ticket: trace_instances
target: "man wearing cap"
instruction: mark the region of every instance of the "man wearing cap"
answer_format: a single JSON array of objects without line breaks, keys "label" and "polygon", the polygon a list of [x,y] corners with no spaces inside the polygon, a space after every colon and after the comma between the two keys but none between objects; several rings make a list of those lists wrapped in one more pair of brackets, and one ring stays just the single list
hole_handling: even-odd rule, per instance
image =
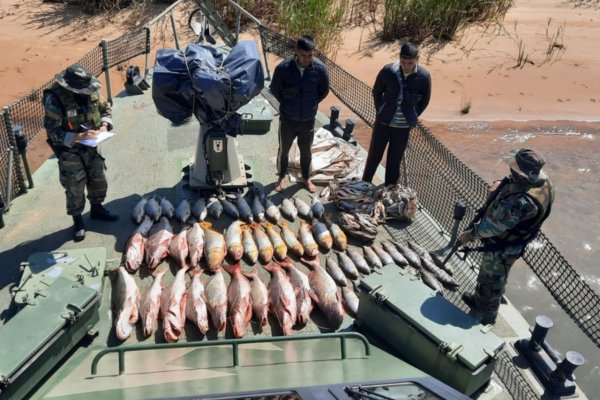
[{"label": "man wearing cap", "polygon": [[510,269],[514,263],[524,252],[528,243],[536,237],[545,219],[549,216],[554,197],[553,185],[542,169],[545,163],[541,154],[535,150],[523,148],[518,151],[510,163],[510,175],[502,181],[496,181],[490,189],[490,194],[482,218],[474,224],[472,229],[462,232],[458,239],[463,245],[474,240],[481,240],[483,244],[483,256],[474,294],[463,293],[463,301],[473,309],[479,312],[482,324],[495,324],[496,318]]},{"label": "man wearing cap", "polygon": [[112,129],[111,108],[99,93],[100,83],[87,68],[77,65],[72,65],[56,76],[56,83],[44,92],[43,100],[45,113],[44,124],[48,137],[47,141],[52,148],[58,160],[61,184],[65,189],[67,208],[67,214],[73,216],[74,226],[74,241],[80,241],[86,238],[82,215],[85,205],[85,188],[91,205],[90,218],[114,222],[119,216],[111,213],[101,205],[106,198],[107,184],[105,173],[105,161],[96,147],[91,147],[80,144],[80,140],[95,139],[98,133]]},{"label": "man wearing cap", "polygon": [[431,78],[429,73],[425,68],[418,64],[419,54],[419,46],[413,43],[407,42],[401,46],[400,57],[399,61],[384,66],[377,76],[372,92],[376,113],[376,117],[362,180],[371,182],[388,144],[385,178],[385,185],[394,185],[398,183],[400,163],[403,157],[409,138],[410,129],[416,125],[419,117],[424,111],[429,103],[431,95]]}]

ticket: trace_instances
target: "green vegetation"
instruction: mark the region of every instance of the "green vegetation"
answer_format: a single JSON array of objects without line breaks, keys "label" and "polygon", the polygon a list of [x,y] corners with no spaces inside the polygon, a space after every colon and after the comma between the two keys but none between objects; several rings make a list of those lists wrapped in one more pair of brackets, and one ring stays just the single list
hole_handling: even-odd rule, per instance
[{"label": "green vegetation", "polygon": [[478,1],[466,0],[384,0],[383,25],[381,32],[381,39],[385,41],[392,41],[409,38],[417,42],[423,42],[431,39],[436,40],[448,41],[453,39],[459,30],[471,24],[478,23],[487,24],[500,21],[508,10],[513,4],[515,0],[482,0]]}]

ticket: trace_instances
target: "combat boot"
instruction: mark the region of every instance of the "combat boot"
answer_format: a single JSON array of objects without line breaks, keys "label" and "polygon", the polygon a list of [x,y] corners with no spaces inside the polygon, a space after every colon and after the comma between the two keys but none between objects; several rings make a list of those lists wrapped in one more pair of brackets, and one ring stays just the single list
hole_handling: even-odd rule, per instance
[{"label": "combat boot", "polygon": [[91,204],[90,217],[92,219],[108,221],[115,221],[119,219],[119,215],[111,213],[102,206],[99,202],[98,204]]},{"label": "combat boot", "polygon": [[79,242],[85,239],[85,230],[83,222],[83,219],[81,215],[76,215],[78,216],[73,216],[74,227],[73,228],[74,232],[74,236],[73,240],[76,242]]},{"label": "combat boot", "polygon": [[471,308],[472,310],[477,311],[479,310],[479,307],[477,303],[473,294],[467,293],[463,293],[461,297],[461,298],[465,304]]}]

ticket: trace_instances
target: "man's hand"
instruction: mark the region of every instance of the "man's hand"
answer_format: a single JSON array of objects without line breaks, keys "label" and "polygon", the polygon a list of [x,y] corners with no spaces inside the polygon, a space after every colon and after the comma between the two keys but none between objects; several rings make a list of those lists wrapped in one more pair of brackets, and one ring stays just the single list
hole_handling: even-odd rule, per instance
[{"label": "man's hand", "polygon": [[473,236],[471,231],[464,231],[458,236],[457,240],[463,245],[464,245],[474,240]]},{"label": "man's hand", "polygon": [[81,140],[96,139],[98,134],[98,131],[94,130],[87,130],[86,132],[82,132],[78,133],[75,137],[75,141],[77,142]]}]

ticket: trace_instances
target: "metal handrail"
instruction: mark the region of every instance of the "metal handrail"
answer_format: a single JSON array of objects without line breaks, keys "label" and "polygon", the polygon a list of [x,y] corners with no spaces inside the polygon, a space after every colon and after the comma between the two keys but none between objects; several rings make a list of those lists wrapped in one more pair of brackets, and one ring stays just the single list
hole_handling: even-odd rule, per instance
[{"label": "metal handrail", "polygon": [[188,348],[231,345],[232,347],[233,367],[239,367],[239,352],[238,347],[242,345],[258,343],[269,343],[287,341],[300,341],[320,339],[329,339],[340,338],[340,345],[341,359],[347,359],[346,339],[358,339],[364,344],[365,350],[365,354],[367,357],[371,354],[369,341],[362,334],[355,332],[337,332],[337,333],[288,336],[276,337],[265,337],[246,339],[237,339],[214,341],[150,344],[135,345],[120,347],[109,348],[102,350],[94,357],[91,367],[91,374],[96,376],[98,363],[103,356],[110,353],[118,353],[119,375],[123,374],[125,370],[125,361],[124,356],[125,352],[181,348]]}]

